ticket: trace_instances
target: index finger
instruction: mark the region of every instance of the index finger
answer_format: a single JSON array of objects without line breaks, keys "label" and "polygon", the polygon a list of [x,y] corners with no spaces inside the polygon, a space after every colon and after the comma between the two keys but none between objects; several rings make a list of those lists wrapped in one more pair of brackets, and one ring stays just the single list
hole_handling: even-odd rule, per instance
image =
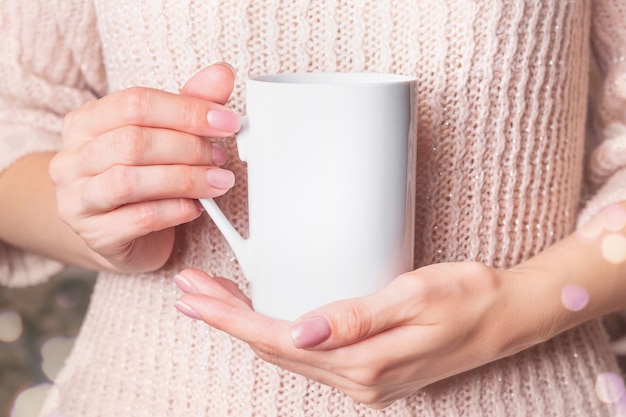
[{"label": "index finger", "polygon": [[150,88],[140,87],[131,87],[86,104],[81,108],[67,115],[64,122],[64,137],[71,133],[90,138],[120,127],[130,125],[170,129],[184,132],[200,136],[219,137],[226,137],[236,132],[240,126],[240,119],[239,115],[220,104],[194,97],[181,95]]}]

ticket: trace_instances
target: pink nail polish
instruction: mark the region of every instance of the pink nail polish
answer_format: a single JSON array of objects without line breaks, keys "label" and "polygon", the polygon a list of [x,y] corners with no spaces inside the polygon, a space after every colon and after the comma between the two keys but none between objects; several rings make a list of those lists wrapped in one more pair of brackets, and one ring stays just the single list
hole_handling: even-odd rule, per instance
[{"label": "pink nail polish", "polygon": [[177,274],[174,278],[174,280],[178,287],[185,293],[190,294],[194,294],[199,292],[192,282],[185,277],[179,274]]},{"label": "pink nail polish", "polygon": [[327,319],[321,316],[306,319],[298,322],[293,325],[291,331],[291,335],[294,346],[299,349],[306,348],[310,348],[318,345],[329,338],[331,334],[331,328]]},{"label": "pink nail polish", "polygon": [[229,63],[227,62],[222,62],[224,61],[216,63],[216,65],[221,65],[228,68],[232,73],[234,78],[235,76],[236,78],[236,71],[234,67]]},{"label": "pink nail polish", "polygon": [[181,301],[179,300],[177,301],[176,301],[174,305],[177,310],[186,316],[190,318],[198,320],[202,320],[202,319],[201,315],[189,306]]},{"label": "pink nail polish", "polygon": [[199,200],[195,200],[195,202],[199,211],[200,213],[201,211],[201,213],[205,211],[205,209],[203,205],[202,204]]},{"label": "pink nail polish", "polygon": [[209,184],[213,187],[219,189],[228,189],[233,187],[235,183],[235,178],[234,174],[230,171],[222,169],[209,169],[207,172],[206,177]]},{"label": "pink nail polish", "polygon": [[223,148],[218,145],[213,144],[212,147],[212,155],[213,163],[217,166],[221,166],[225,163],[226,163],[228,157],[226,152]]},{"label": "pink nail polish", "polygon": [[221,131],[226,132],[236,132],[240,129],[241,123],[241,118],[237,113],[226,110],[217,109],[211,110],[207,113],[207,120],[210,125],[214,128]]}]

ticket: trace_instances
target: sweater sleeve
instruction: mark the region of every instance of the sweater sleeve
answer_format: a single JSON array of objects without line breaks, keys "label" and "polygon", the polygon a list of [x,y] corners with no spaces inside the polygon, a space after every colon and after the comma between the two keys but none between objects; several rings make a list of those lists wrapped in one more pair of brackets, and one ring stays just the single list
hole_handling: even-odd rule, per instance
[{"label": "sweater sleeve", "polygon": [[579,225],[586,223],[595,214],[607,206],[626,200],[626,3],[622,0],[593,0],[592,5],[592,45],[595,59],[597,63],[601,82],[598,99],[595,104],[593,125],[596,134],[592,135],[595,143],[588,162],[588,181],[593,194],[580,216],[578,221]]},{"label": "sweater sleeve", "polygon": [[[90,1],[74,0],[59,2],[40,0],[0,0],[0,174],[18,159],[33,153],[58,150],[61,143],[60,135],[63,116],[87,101],[95,99],[105,91],[106,85],[104,69],[94,10]],[[62,269],[61,263],[18,249],[0,241],[0,285],[23,286],[41,282]],[[10,204],[1,200],[0,204]]]}]

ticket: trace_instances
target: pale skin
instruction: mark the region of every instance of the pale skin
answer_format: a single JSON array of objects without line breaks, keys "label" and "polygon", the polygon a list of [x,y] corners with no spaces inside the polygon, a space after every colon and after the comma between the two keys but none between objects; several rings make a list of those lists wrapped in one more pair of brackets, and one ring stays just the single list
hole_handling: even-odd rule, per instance
[{"label": "pale skin", "polygon": [[0,239],[19,247],[35,251],[65,262],[96,270],[112,270],[122,272],[152,271],[160,268],[170,256],[174,243],[174,227],[198,218],[203,212],[195,199],[222,195],[235,184],[232,172],[219,168],[227,159],[224,151],[205,137],[227,137],[239,128],[239,116],[223,107],[232,91],[234,73],[228,64],[219,64],[205,69],[191,78],[178,95],[145,88],[131,88],[86,104],[65,117],[63,127],[63,145],[60,152],[35,154],[22,158],[0,175],[0,194],[2,201],[12,201],[10,205],[0,205]]},{"label": "pale skin", "polygon": [[[609,262],[601,249],[601,240],[608,235],[626,237],[626,216],[624,222],[618,231],[604,231],[593,239],[582,239],[577,233],[569,236],[526,262],[504,271],[476,263],[464,262],[429,265],[400,276],[379,292],[367,297],[336,302],[306,314],[294,323],[272,319],[254,312],[251,301],[230,281],[219,277],[210,277],[201,271],[186,269],[176,279],[184,293],[177,306],[182,313],[222,330],[248,343],[260,357],[281,367],[334,387],[356,400],[377,409],[383,408],[431,383],[510,355],[547,340],[566,330],[591,319],[626,308],[626,262]],[[567,308],[562,299],[564,287],[571,285],[583,287],[590,301],[578,311]],[[311,332],[306,346],[296,347],[300,335]],[[603,223],[604,212],[593,221]],[[626,203],[618,206],[626,214]],[[324,322],[328,329],[320,332]]]},{"label": "pale skin", "polygon": [[[272,319],[255,312],[250,301],[231,280],[186,268],[174,280],[185,293],[175,305],[182,312],[246,342],[264,360],[334,387],[360,402],[381,409],[429,384],[520,351],[548,339],[576,325],[626,307],[626,262],[617,255],[608,256],[602,245],[606,236],[626,238],[626,222],[611,222],[605,211],[592,220],[589,233],[571,235],[529,260],[510,269],[497,269],[476,263],[464,262],[431,265],[402,275],[376,294],[358,299],[339,301],[308,313],[294,323]],[[233,177],[219,167],[225,159],[221,150],[203,137],[226,137],[238,129],[237,118],[206,118],[211,110],[223,110],[232,89],[234,74],[226,64],[209,67],[191,78],[179,95],[140,88],[125,90],[86,105],[65,117],[62,150],[56,154],[37,154],[23,158],[0,175],[0,200],[14,203],[0,206],[0,240],[90,269],[129,272],[157,270],[168,260],[174,244],[174,228],[203,214],[195,199],[223,195],[233,184]],[[563,289],[570,284],[582,287],[590,301],[576,312],[565,306],[562,299]],[[613,207],[626,211],[626,202]]]}]

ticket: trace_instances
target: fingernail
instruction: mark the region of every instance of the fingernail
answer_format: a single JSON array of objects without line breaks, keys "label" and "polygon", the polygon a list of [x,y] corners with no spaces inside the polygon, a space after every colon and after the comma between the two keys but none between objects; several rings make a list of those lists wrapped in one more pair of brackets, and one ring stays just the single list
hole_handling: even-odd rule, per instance
[{"label": "fingernail", "polygon": [[234,174],[230,171],[221,169],[209,169],[206,174],[207,182],[213,187],[219,189],[228,189],[233,187],[235,183],[235,178]]},{"label": "fingernail", "polygon": [[202,204],[199,200],[195,200],[195,202],[198,208],[199,212],[204,212],[205,210],[204,206]]},{"label": "fingernail", "polygon": [[221,146],[214,144],[212,146],[212,155],[213,163],[218,166],[220,166],[227,162],[227,153]]},{"label": "fingernail", "polygon": [[197,289],[190,280],[183,276],[179,274],[177,274],[174,278],[175,283],[176,283],[180,290],[181,290],[185,293],[190,294],[194,294],[199,292]]},{"label": "fingernail", "polygon": [[318,345],[329,338],[331,334],[331,327],[326,318],[319,316],[303,320],[296,323],[292,326],[291,332],[291,336],[294,346],[299,349],[306,348],[310,348]]},{"label": "fingernail", "polygon": [[177,310],[186,316],[190,318],[198,320],[202,320],[202,319],[201,315],[189,306],[181,301],[179,300],[177,301],[176,301],[174,305]]},{"label": "fingernail", "polygon": [[213,109],[215,110],[210,110],[207,114],[207,120],[210,125],[214,128],[221,131],[228,132],[237,132],[240,128],[241,124],[241,120],[240,116],[236,113],[231,111],[218,109]]},{"label": "fingernail", "polygon": [[216,65],[221,65],[227,67],[233,74],[233,76],[236,76],[236,71],[234,67],[229,63],[227,62],[222,62],[224,61],[216,63]]}]

